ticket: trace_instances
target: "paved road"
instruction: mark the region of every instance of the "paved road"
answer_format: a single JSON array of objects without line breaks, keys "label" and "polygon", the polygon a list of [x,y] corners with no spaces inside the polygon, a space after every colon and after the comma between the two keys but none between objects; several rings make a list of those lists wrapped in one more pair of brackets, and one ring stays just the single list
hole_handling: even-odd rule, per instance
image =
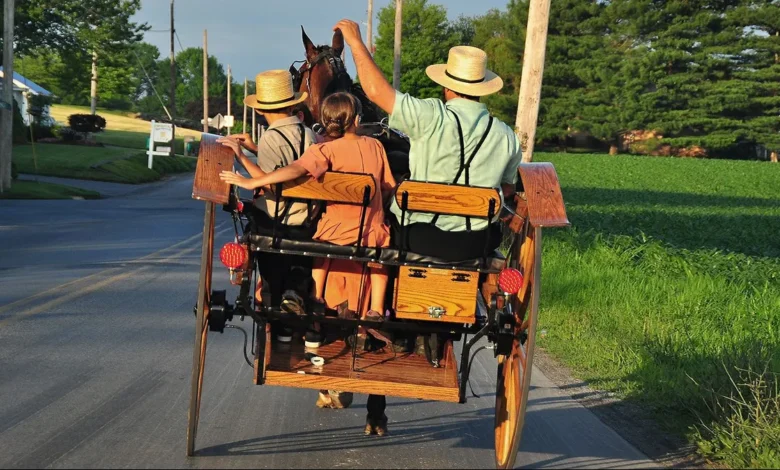
[{"label": "paved road", "polygon": [[[97,201],[0,201],[0,468],[61,467],[207,467],[490,468],[493,464],[493,413],[495,362],[487,352],[474,363],[472,384],[479,397],[459,405],[389,398],[390,437],[363,437],[365,396],[357,396],[351,409],[321,410],[314,408],[315,391],[252,386],[250,368],[243,362],[241,334],[234,330],[210,335],[205,389],[197,447],[200,456],[188,459],[184,455],[193,333],[192,307],[195,298],[203,204],[190,199],[191,180],[187,176],[125,195]],[[571,468],[646,467],[654,464],[536,371],[518,466]],[[227,215],[218,211],[218,222],[227,230]],[[225,241],[230,233],[224,230],[218,241]],[[225,282],[218,274],[214,282]]]}]

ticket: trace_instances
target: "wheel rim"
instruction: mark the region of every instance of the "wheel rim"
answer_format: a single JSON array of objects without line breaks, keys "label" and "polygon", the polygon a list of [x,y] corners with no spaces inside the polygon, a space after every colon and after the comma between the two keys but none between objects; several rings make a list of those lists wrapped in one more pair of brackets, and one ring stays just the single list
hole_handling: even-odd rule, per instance
[{"label": "wheel rim", "polygon": [[499,361],[496,399],[495,434],[496,468],[510,468],[514,463],[523,423],[523,406],[522,370],[520,358],[519,342],[515,341],[512,352],[508,356],[500,357]]}]

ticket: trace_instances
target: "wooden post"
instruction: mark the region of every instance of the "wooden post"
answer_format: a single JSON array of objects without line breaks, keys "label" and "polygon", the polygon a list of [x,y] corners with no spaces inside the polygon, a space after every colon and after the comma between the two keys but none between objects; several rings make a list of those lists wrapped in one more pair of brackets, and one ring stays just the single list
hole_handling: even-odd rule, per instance
[{"label": "wooden post", "polygon": [[394,42],[394,58],[393,81],[393,86],[396,90],[400,90],[401,57],[401,47],[402,25],[402,16],[403,0],[395,0],[396,4]]},{"label": "wooden post", "polygon": [[4,43],[3,56],[3,68],[4,72],[2,100],[10,105],[10,109],[0,109],[0,193],[11,190],[11,175],[13,128],[13,62],[14,16],[14,0],[4,0],[4,22],[3,39]]},{"label": "wooden post", "polygon": [[367,35],[366,40],[368,50],[371,55],[373,55],[373,0],[368,0],[367,23]]},{"label": "wooden post", "polygon": [[[231,70],[230,65],[228,65],[227,76],[227,115],[232,117],[231,106],[231,93],[232,83]],[[229,126],[227,129],[227,136],[231,135],[231,129]]]},{"label": "wooden post", "polygon": [[254,143],[257,143],[257,133],[256,116],[256,112],[253,108],[252,113],[252,139]]},{"label": "wooden post", "polygon": [[175,37],[174,18],[174,0],[171,0],[170,9],[170,110],[172,125],[172,137],[170,151],[170,156],[174,156],[175,152],[175,141],[176,127],[173,121],[176,116],[175,91],[176,87],[176,81],[175,77],[176,73],[175,62],[174,35]]},{"label": "wooden post", "polygon": [[98,76],[97,65],[98,55],[93,45],[92,58],[91,81],[91,85],[90,94],[91,100],[90,111],[92,115],[96,115],[97,95],[97,84]]},{"label": "wooden post", "polygon": [[[246,134],[247,111],[247,107],[245,103],[243,106],[243,131],[242,129],[243,134]],[[248,95],[247,88],[248,83],[246,78],[245,76],[244,87],[244,104],[246,100],[246,99]]]},{"label": "wooden post", "polygon": [[550,5],[550,0],[530,0],[526,38],[515,130],[521,142],[523,154],[522,162],[531,162],[533,157],[534,143],[538,117],[545,57]]},{"label": "wooden post", "polygon": [[208,64],[207,41],[207,30],[204,30],[203,41],[203,111],[203,132],[208,133],[209,129],[208,122]]}]

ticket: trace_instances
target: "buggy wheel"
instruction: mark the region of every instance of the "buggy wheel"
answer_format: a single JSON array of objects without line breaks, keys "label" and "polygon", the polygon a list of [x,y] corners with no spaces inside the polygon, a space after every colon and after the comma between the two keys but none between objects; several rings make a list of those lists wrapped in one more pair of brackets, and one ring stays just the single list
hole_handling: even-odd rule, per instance
[{"label": "buggy wheel", "polygon": [[199,278],[196,313],[195,340],[193,354],[193,362],[191,380],[191,391],[188,418],[187,443],[186,455],[191,457],[194,453],[202,393],[208,330],[208,317],[210,306],[210,298],[212,278],[212,271],[215,223],[215,204],[207,201],[205,211],[202,244],[201,266]]},{"label": "buggy wheel", "polygon": [[521,244],[510,260],[510,266],[514,267],[521,266],[525,275],[524,285],[519,294],[515,310],[517,317],[516,334],[509,354],[498,356],[497,386],[495,412],[495,451],[496,469],[513,468],[515,461],[523,430],[530,386],[538,308],[540,274],[541,270],[541,229],[529,227]]}]

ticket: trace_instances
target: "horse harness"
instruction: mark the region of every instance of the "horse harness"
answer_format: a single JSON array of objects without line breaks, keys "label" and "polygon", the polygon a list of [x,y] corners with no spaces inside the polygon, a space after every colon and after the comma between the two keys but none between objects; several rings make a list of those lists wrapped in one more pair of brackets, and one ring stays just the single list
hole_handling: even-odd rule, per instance
[{"label": "horse harness", "polygon": [[[293,77],[293,85],[295,89],[299,89],[304,74],[306,74],[306,88],[307,92],[311,93],[310,79],[311,77],[311,70],[323,60],[327,60],[337,79],[343,75],[347,75],[346,68],[341,58],[334,54],[332,49],[326,49],[318,54],[313,60],[295,61],[290,67],[290,72]],[[299,70],[294,67],[299,63],[304,63],[303,67]]]},{"label": "horse harness", "polygon": [[[465,154],[464,135],[459,116],[451,108],[446,108],[452,114],[456,121],[460,148],[460,157],[459,168],[454,179],[451,184],[457,184],[462,174],[465,176],[465,186],[470,185],[469,176],[470,165],[479,151],[491,129],[494,120],[493,116],[489,115],[488,123],[484,133],[478,142],[472,153],[466,161]],[[470,217],[466,217],[466,225],[467,231],[471,231],[471,224]],[[431,223],[435,226],[440,214],[436,214],[433,218]]]}]

